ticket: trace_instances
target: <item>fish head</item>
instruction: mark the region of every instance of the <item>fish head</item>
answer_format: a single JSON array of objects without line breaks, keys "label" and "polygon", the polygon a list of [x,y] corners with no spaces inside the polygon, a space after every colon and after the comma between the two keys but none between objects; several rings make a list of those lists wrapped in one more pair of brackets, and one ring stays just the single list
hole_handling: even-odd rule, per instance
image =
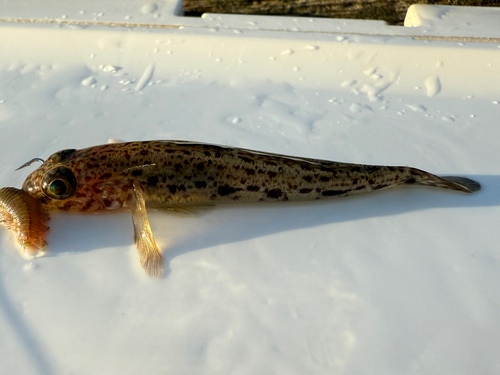
[{"label": "fish head", "polygon": [[79,150],[70,149],[57,152],[52,155],[37,169],[28,176],[23,185],[23,190],[43,204],[48,210],[55,209],[70,211],[94,211],[102,209],[112,209],[121,208],[129,198],[128,190],[130,185],[128,181],[120,178],[112,178],[111,173],[106,174],[110,177],[103,179],[99,177],[100,165],[95,163],[89,167],[87,150]]}]

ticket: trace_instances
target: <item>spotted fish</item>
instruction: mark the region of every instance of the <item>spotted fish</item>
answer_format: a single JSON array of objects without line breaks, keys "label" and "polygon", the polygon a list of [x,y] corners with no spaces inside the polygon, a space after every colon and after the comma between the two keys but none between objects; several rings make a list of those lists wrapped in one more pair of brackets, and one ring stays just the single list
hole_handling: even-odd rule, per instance
[{"label": "spotted fish", "polygon": [[80,150],[68,149],[54,153],[24,181],[23,189],[48,209],[57,209],[80,212],[129,208],[132,214],[136,241],[143,267],[150,276],[160,276],[162,271],[162,255],[155,242],[147,217],[146,206],[180,209],[235,202],[309,201],[357,195],[407,184],[419,184],[456,190],[469,193],[479,190],[480,186],[477,182],[461,177],[439,177],[418,169],[407,167],[361,165],[274,154],[243,149],[182,141],[144,141],[101,145]]}]

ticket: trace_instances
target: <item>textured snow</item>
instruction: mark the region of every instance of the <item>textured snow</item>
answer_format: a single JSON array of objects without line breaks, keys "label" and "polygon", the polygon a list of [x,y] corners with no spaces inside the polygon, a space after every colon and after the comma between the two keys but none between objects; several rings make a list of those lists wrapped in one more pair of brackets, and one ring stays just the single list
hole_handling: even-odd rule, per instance
[{"label": "textured snow", "polygon": [[[500,269],[499,256],[500,156],[498,151],[500,106],[500,56],[497,44],[434,42],[389,37],[247,30],[239,34],[230,29],[145,29],[13,24],[0,24],[0,161],[0,186],[19,186],[36,165],[14,173],[14,169],[33,157],[46,158],[59,149],[86,147],[118,140],[179,139],[216,143],[292,155],[371,164],[410,165],[439,174],[468,176],[481,182],[484,190],[473,195],[415,187],[322,203],[280,204],[220,207],[197,217],[150,210],[148,219],[167,262],[164,278],[151,280],[142,271],[134,244],[130,215],[127,211],[84,215],[55,212],[51,214],[48,255],[29,261],[20,258],[11,232],[0,230],[0,373],[11,374],[395,374],[495,374],[499,371]],[[144,2],[134,10],[147,17],[160,11]]]}]

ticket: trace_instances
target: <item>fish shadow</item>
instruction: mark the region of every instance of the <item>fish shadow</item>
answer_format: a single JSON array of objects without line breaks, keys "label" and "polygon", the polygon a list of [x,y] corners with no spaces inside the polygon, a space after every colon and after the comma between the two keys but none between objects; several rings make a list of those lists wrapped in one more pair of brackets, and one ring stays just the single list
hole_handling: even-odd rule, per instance
[{"label": "fish shadow", "polygon": [[[286,231],[330,224],[396,215],[415,211],[442,208],[485,207],[500,206],[500,175],[477,175],[468,177],[480,182],[482,186],[481,192],[470,194],[421,186],[406,186],[401,188],[352,197],[312,202],[267,203],[222,205],[199,217],[184,217],[177,215],[167,214],[162,210],[148,209],[148,215],[155,238],[167,261],[189,252],[216,246],[244,241]],[[51,213],[51,231],[48,237],[49,249],[46,256],[58,256],[64,253],[77,253],[126,246],[134,247],[133,228],[129,211],[119,211],[95,215],[91,214],[74,214],[62,212]]]}]

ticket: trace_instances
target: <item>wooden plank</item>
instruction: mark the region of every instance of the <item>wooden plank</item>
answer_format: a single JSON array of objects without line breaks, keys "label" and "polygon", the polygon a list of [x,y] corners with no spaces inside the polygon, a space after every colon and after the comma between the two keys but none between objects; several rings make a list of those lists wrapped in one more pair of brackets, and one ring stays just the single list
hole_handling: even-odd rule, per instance
[{"label": "wooden plank", "polygon": [[468,6],[500,6],[500,0],[398,0],[262,0],[258,1],[254,0],[183,0],[184,13],[188,16],[193,16],[208,13],[248,14],[265,15],[290,15],[338,18],[383,20],[390,24],[402,25],[408,8],[411,4],[457,5]]}]

